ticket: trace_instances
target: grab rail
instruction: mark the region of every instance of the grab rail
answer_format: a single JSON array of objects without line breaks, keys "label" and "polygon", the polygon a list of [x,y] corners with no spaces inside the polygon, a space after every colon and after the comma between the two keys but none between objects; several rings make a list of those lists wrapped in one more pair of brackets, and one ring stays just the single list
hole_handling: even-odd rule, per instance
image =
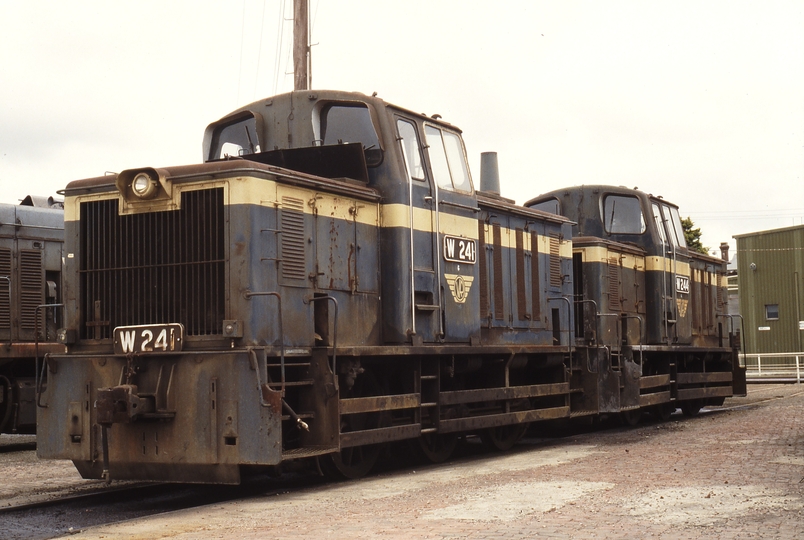
[{"label": "grab rail", "polygon": [[[42,385],[44,378],[44,369],[46,364],[43,360],[41,373],[40,375],[39,362],[39,350],[38,346],[39,342],[39,310],[43,308],[54,308],[59,307],[63,308],[65,304],[59,303],[57,304],[44,304],[40,305],[35,308],[35,322],[34,341],[35,363],[35,383],[36,403],[38,408],[47,408],[47,405],[42,405],[41,402]],[[46,328],[44,333],[47,333]]]}]

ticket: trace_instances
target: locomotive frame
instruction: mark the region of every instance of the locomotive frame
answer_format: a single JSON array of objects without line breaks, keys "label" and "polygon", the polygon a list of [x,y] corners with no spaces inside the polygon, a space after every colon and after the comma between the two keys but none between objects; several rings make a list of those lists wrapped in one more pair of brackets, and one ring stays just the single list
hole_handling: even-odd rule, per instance
[{"label": "locomotive frame", "polygon": [[[651,315],[647,263],[666,260],[666,253],[603,237],[573,239],[573,218],[515,204],[481,182],[481,190],[474,190],[459,129],[449,124],[358,93],[321,91],[288,93],[245,106],[206,128],[203,164],[178,167],[132,169],[117,175],[72,182],[65,191],[65,327],[59,334],[69,352],[47,355],[47,382],[40,399],[39,457],[72,459],[84,477],[195,482],[238,483],[243,466],[274,466],[291,459],[314,458],[349,478],[368,473],[384,443],[410,439],[429,460],[442,461],[449,456],[460,433],[478,433],[492,448],[507,449],[521,437],[529,422],[605,413],[633,416],[646,409],[665,415],[679,405],[692,415],[707,402],[718,402],[745,386],[732,335],[694,343],[652,342],[657,319]],[[623,302],[612,312],[611,290],[593,285],[601,270],[594,258],[603,251],[631,261],[610,275],[608,284],[630,279],[641,296],[632,314]],[[706,257],[704,273],[718,276],[724,265]],[[709,303],[706,313],[716,320],[723,305]]]}]

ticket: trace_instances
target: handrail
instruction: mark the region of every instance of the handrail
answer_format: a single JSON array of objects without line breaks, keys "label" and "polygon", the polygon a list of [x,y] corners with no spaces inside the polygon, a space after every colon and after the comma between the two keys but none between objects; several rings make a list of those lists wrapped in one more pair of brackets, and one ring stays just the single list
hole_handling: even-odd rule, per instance
[{"label": "handrail", "polygon": [[[738,356],[745,366],[747,373],[755,373],[757,377],[756,380],[762,380],[766,378],[773,378],[774,382],[781,382],[789,380],[793,380],[799,384],[802,382],[802,369],[804,366],[804,352],[791,352],[787,353],[742,353]],[[762,358],[795,359],[795,363],[785,363],[771,364],[771,367],[765,367],[763,376],[763,367]],[[749,369],[747,360],[750,357],[756,358],[756,365],[751,367],[756,369]]]},{"label": "handrail", "polygon": [[279,293],[271,291],[269,292],[259,292],[245,291],[244,296],[247,300],[254,296],[276,296],[278,303],[280,343],[280,360],[281,382],[281,388],[282,396],[285,396],[285,352],[283,323],[281,297]]},{"label": "handrail", "polygon": [[[40,305],[35,308],[35,324],[34,339],[35,361],[35,383],[36,403],[38,408],[47,408],[47,405],[41,405],[42,384],[44,379],[44,369],[47,362],[42,362],[42,371],[40,375],[38,347],[39,341],[39,310],[43,308],[47,309],[48,308],[65,307],[61,302],[56,304],[44,304]],[[45,327],[45,334],[47,331]]]},{"label": "handrail", "polygon": [[[587,299],[580,300],[574,300],[574,304],[580,304],[591,303],[594,308],[594,319],[595,317],[594,325],[596,334],[595,335],[595,343],[599,342],[598,341],[598,336],[600,332],[599,324],[600,314],[598,310],[597,303],[595,300]],[[587,352],[587,368],[590,373],[599,373],[599,369],[593,370],[590,361],[590,357]],[[577,340],[577,334],[576,337]]]},{"label": "handrail", "polygon": [[631,315],[625,314],[622,319],[637,319],[639,322],[639,336],[637,345],[639,352],[640,377],[642,372],[643,364],[643,359],[642,342],[643,321],[641,316],[637,315]]},{"label": "handrail", "polygon": [[740,314],[720,314],[719,316],[729,319],[730,325],[730,334],[733,334],[733,318],[738,317],[741,322],[740,329],[741,327],[741,346],[743,351],[747,350],[747,344],[743,341],[748,339],[744,329],[744,317]]},{"label": "handrail", "polygon": [[305,297],[303,301],[305,304],[323,300],[327,300],[332,301],[335,307],[335,312],[333,324],[333,343],[332,348],[333,348],[332,371],[334,375],[337,375],[336,367],[337,349],[337,331],[338,309],[338,304],[336,299],[332,296],[326,295],[327,296]]},{"label": "handrail", "polygon": [[402,160],[405,167],[406,175],[408,183],[408,211],[410,223],[409,224],[409,238],[410,260],[409,270],[410,284],[410,299],[411,321],[411,327],[410,331],[412,335],[416,334],[415,282],[414,245],[414,216],[413,193],[413,183],[411,174],[408,168],[408,159],[404,144],[400,144],[403,158]]},{"label": "handrail", "polygon": [[568,306],[568,322],[567,329],[568,337],[567,344],[569,356],[569,365],[572,366],[572,353],[573,345],[572,341],[569,336],[571,336],[572,322],[571,318],[572,312],[572,302],[567,298],[563,296],[558,297],[547,297],[546,300],[548,301],[561,300],[566,302]]}]

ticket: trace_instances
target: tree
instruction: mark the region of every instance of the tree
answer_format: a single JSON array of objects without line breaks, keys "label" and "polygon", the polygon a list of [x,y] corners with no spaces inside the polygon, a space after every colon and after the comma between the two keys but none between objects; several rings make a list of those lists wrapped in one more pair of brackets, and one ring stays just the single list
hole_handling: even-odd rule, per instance
[{"label": "tree", "polygon": [[681,222],[683,229],[685,240],[689,249],[705,254],[708,254],[708,247],[703,246],[700,239],[702,235],[700,228],[694,228],[694,224],[690,217],[686,217]]}]

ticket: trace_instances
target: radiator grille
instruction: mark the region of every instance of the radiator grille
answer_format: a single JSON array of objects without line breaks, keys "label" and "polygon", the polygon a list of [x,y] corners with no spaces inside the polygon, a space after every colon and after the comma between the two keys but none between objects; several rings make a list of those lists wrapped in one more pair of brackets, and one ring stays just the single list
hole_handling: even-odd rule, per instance
[{"label": "radiator grille", "polygon": [[182,323],[188,335],[221,335],[225,309],[225,218],[222,188],[182,192],[181,210],[118,216],[118,200],[85,202],[81,206],[81,289],[81,337],[87,339],[107,339],[116,326],[143,324]]},{"label": "radiator grille", "polygon": [[[42,259],[43,255],[40,250],[19,250],[20,262],[20,329],[33,331],[36,327],[36,307],[44,303],[44,280]],[[40,331],[44,327],[41,322],[39,327]],[[44,317],[44,311],[40,310],[40,315]]]},{"label": "radiator grille", "polygon": [[[0,330],[11,329],[10,302],[10,282],[5,280],[0,280]],[[0,276],[6,277],[11,279],[11,249],[0,249]]]}]

